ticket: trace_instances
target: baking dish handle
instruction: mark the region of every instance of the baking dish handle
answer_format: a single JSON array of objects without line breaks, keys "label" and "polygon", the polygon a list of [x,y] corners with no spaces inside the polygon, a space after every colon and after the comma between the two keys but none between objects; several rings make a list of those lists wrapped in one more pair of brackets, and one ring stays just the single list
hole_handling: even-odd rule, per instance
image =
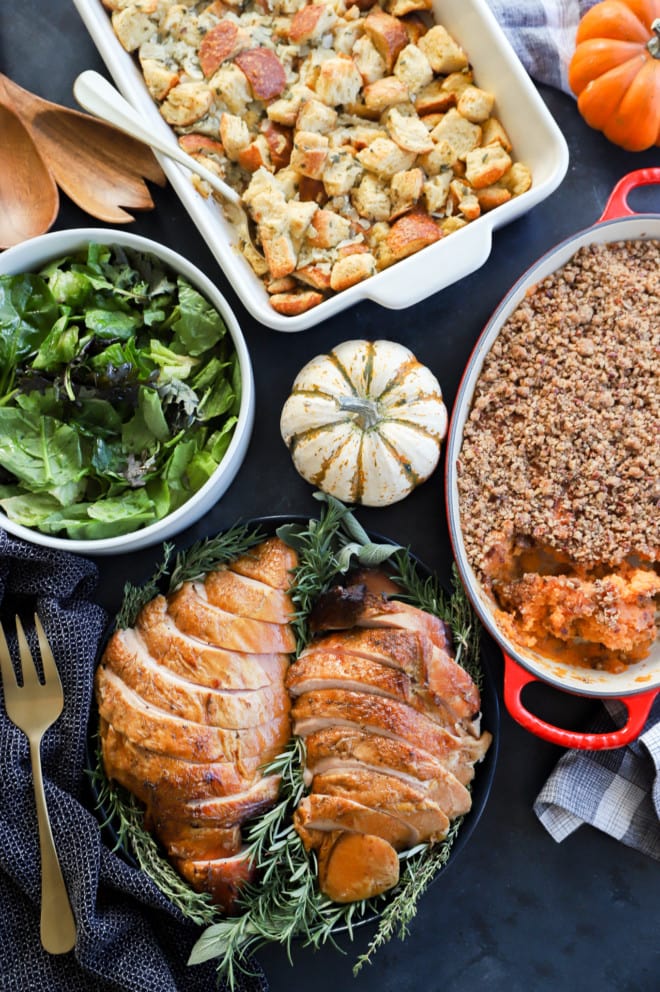
[{"label": "baking dish handle", "polygon": [[546,722],[528,711],[522,703],[521,694],[526,685],[540,680],[505,653],[504,684],[504,702],[511,716],[522,726],[540,738],[563,747],[584,750],[596,750],[618,748],[636,739],[644,727],[652,705],[659,690],[655,689],[631,696],[618,697],[618,701],[624,704],[628,712],[627,720],[623,727],[615,731],[604,733],[584,733],[562,729]]},{"label": "baking dish handle", "polygon": [[398,264],[388,268],[377,277],[364,282],[364,294],[366,298],[389,309],[401,309],[412,305],[470,274],[484,264],[490,254],[492,246],[492,227],[488,222],[482,227],[475,222],[452,234],[452,242],[457,249],[444,260],[440,269],[433,249],[438,242],[415,254],[411,260],[412,266]]},{"label": "baking dish handle", "polygon": [[636,188],[645,185],[660,184],[660,167],[649,167],[630,172],[619,181],[614,188],[609,198],[599,221],[614,219],[626,216],[635,215],[635,211],[630,208],[627,202],[627,198],[630,192]]}]

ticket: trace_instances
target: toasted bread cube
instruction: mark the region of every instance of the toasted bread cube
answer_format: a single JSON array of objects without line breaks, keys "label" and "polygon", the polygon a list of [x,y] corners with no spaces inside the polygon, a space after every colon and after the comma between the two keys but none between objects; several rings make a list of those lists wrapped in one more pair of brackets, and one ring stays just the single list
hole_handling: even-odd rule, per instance
[{"label": "toasted bread cube", "polygon": [[458,159],[465,159],[466,155],[480,144],[482,132],[480,126],[469,121],[460,115],[456,109],[452,108],[446,113],[441,121],[430,133],[434,141],[439,142],[444,140],[450,143],[455,150]]},{"label": "toasted bread cube", "polygon": [[266,283],[266,289],[269,294],[275,294],[289,292],[296,288],[296,280],[291,276],[287,276],[277,279],[269,279]]},{"label": "toasted bread cube", "polygon": [[269,238],[262,237],[262,247],[272,277],[277,279],[287,276],[295,270],[297,262],[297,257],[292,240],[287,231]]},{"label": "toasted bread cube", "polygon": [[487,145],[498,143],[509,153],[512,149],[512,145],[508,136],[500,121],[494,117],[489,117],[482,125],[482,144]]},{"label": "toasted bread cube", "polygon": [[427,33],[428,29],[428,25],[419,13],[414,12],[406,17],[402,21],[408,35],[409,43],[417,44],[420,37]]},{"label": "toasted bread cube", "polygon": [[177,85],[180,77],[177,71],[170,69],[161,61],[151,58],[141,58],[140,63],[145,83],[152,97],[158,101],[162,101],[173,87]]},{"label": "toasted bread cube", "polygon": [[510,191],[497,184],[480,189],[475,190],[475,194],[479,203],[482,213],[501,205],[511,199],[512,195]]},{"label": "toasted bread cube", "polygon": [[416,158],[416,153],[405,150],[389,138],[377,138],[367,147],[358,153],[357,158],[367,171],[373,172],[381,178],[390,179],[396,173],[411,168]]},{"label": "toasted bread cube", "polygon": [[337,260],[331,270],[330,287],[335,291],[341,291],[352,286],[376,273],[376,263],[373,255],[369,251],[345,256]]},{"label": "toasted bread cube", "polygon": [[465,158],[466,168],[465,178],[475,190],[491,185],[499,180],[508,171],[512,164],[510,156],[498,143],[491,146],[481,147],[467,153]]},{"label": "toasted bread cube", "polygon": [[268,170],[261,168],[254,173],[247,188],[243,194],[243,201],[249,209],[252,216],[257,223],[265,222],[266,218],[277,214],[280,224],[285,221],[286,202],[284,192],[281,183]]},{"label": "toasted bread cube", "polygon": [[348,194],[363,173],[363,168],[356,158],[351,148],[342,148],[330,151],[322,176],[323,185],[328,196],[338,196]]},{"label": "toasted bread cube", "polygon": [[409,39],[405,28],[401,21],[382,10],[381,6],[375,6],[369,13],[365,19],[364,24],[365,31],[384,60],[386,72],[391,73],[397,58],[399,54],[408,43]]},{"label": "toasted bread cube", "polygon": [[207,114],[213,102],[213,93],[205,83],[193,82],[180,83],[171,89],[161,105],[161,113],[169,125],[181,127],[190,125],[199,120]]},{"label": "toasted bread cube", "polygon": [[450,182],[450,195],[454,204],[468,221],[474,220],[480,216],[481,210],[478,200],[473,189],[457,178]]},{"label": "toasted bread cube", "polygon": [[434,148],[434,141],[423,122],[418,117],[405,115],[395,108],[391,108],[387,121],[387,129],[390,136],[401,149],[417,154],[425,154]]},{"label": "toasted bread cube", "polygon": [[364,32],[363,22],[359,18],[353,21],[348,21],[344,14],[344,18],[336,23],[333,29],[333,48],[335,52],[347,55],[353,55],[357,65],[357,60],[354,55],[355,49],[362,37]]},{"label": "toasted bread cube", "polygon": [[424,184],[424,173],[420,167],[398,173],[392,178],[391,185],[392,209],[390,219],[393,220],[412,209],[421,197]]},{"label": "toasted bread cube", "polygon": [[381,112],[389,107],[406,102],[409,98],[408,90],[404,83],[392,75],[378,80],[364,87],[364,97],[366,108]]},{"label": "toasted bread cube", "polygon": [[224,150],[221,142],[214,139],[207,135],[190,132],[179,136],[178,141],[179,146],[185,151],[192,156],[198,155],[206,157],[215,156],[224,157]]},{"label": "toasted bread cube", "polygon": [[432,177],[437,175],[447,170],[453,173],[459,163],[456,151],[453,146],[447,140],[441,140],[435,144],[432,150],[425,154],[419,157],[418,163],[423,169],[427,176]]},{"label": "toasted bread cube", "polygon": [[285,96],[270,103],[266,109],[267,116],[275,123],[288,127],[294,127],[301,107],[306,101],[316,99],[315,92],[303,84],[294,84],[287,92]]},{"label": "toasted bread cube", "polygon": [[351,193],[351,202],[360,216],[372,221],[385,221],[389,219],[392,207],[389,189],[385,183],[370,173],[365,173],[359,184]]},{"label": "toasted bread cube", "polygon": [[500,181],[503,186],[511,192],[513,196],[520,195],[528,190],[532,184],[532,177],[530,169],[522,163],[516,161],[507,172],[502,176]]},{"label": "toasted bread cube", "polygon": [[386,62],[368,35],[362,35],[355,44],[352,54],[353,59],[362,77],[364,84],[369,85],[384,77],[386,73]]},{"label": "toasted bread cube", "polygon": [[287,316],[296,316],[316,306],[322,302],[324,298],[322,294],[313,290],[286,293],[278,293],[270,297],[270,305],[278,312]]},{"label": "toasted bread cube", "polygon": [[258,134],[245,148],[241,148],[237,154],[237,159],[240,166],[248,172],[252,173],[262,167],[274,172],[274,167],[271,158],[268,143],[264,135]]},{"label": "toasted bread cube", "polygon": [[306,201],[294,200],[286,203],[286,211],[288,227],[289,231],[294,242],[301,242],[307,233],[313,218],[318,210],[318,205],[311,201]]},{"label": "toasted bread cube", "polygon": [[464,117],[474,123],[483,123],[490,116],[494,103],[494,94],[479,88],[473,85],[468,85],[460,94],[458,98],[457,107],[458,112]]},{"label": "toasted bread cube", "polygon": [[449,189],[453,174],[450,169],[446,169],[426,180],[423,186],[423,196],[428,214],[444,214],[447,202]]},{"label": "toasted bread cube", "polygon": [[404,17],[409,14],[420,11],[427,11],[432,9],[432,0],[388,0],[385,6],[388,13],[395,17],[400,18]]},{"label": "toasted bread cube", "polygon": [[429,84],[433,79],[433,71],[427,57],[417,45],[408,44],[399,54],[394,67],[394,76],[404,84],[410,93],[416,93]]},{"label": "toasted bread cube", "polygon": [[323,133],[332,130],[336,123],[338,114],[335,109],[316,99],[304,101],[300,109],[296,121],[296,128],[303,131]]},{"label": "toasted bread cube", "polygon": [[419,41],[419,46],[427,57],[435,73],[445,75],[459,71],[468,66],[468,59],[466,54],[456,41],[442,25],[434,25]]},{"label": "toasted bread cube", "polygon": [[234,161],[238,161],[239,153],[245,149],[250,145],[251,139],[250,133],[246,123],[242,118],[228,113],[224,113],[221,118],[220,125],[220,135],[225,152],[228,158]]},{"label": "toasted bread cube", "polygon": [[232,21],[225,19],[212,27],[203,37],[199,47],[198,55],[202,71],[207,78],[211,77],[225,61],[233,57],[241,51],[250,46],[251,40],[249,32]]},{"label": "toasted bread cube", "polygon": [[316,91],[318,98],[331,107],[348,104],[355,102],[362,86],[362,76],[352,59],[345,56],[338,56],[327,60],[322,63],[316,83]]},{"label": "toasted bread cube", "polygon": [[466,226],[468,222],[465,217],[458,215],[451,215],[438,222],[443,235],[447,235],[456,231]]},{"label": "toasted bread cube", "polygon": [[414,212],[405,215],[394,222],[385,238],[378,245],[376,251],[377,264],[379,269],[385,268],[394,263],[406,257],[439,240],[442,235],[438,226],[431,217],[422,212]]},{"label": "toasted bread cube", "polygon": [[270,159],[275,170],[280,170],[289,165],[293,144],[292,131],[288,128],[283,127],[266,118],[260,123],[260,130],[267,142]]},{"label": "toasted bread cube", "polygon": [[112,25],[115,33],[124,49],[128,52],[134,52],[144,43],[157,33],[156,25],[146,12],[137,9],[133,6],[125,9],[116,11],[112,16]]},{"label": "toasted bread cube", "polygon": [[252,95],[245,75],[238,66],[233,63],[226,63],[221,66],[211,78],[208,85],[220,105],[224,105],[230,113],[241,115],[245,113],[247,106],[252,100]]},{"label": "toasted bread cube", "polygon": [[443,87],[443,80],[439,78],[433,80],[419,91],[416,97],[415,104],[418,114],[421,116],[438,113],[444,113],[457,104],[457,97],[455,93],[447,90]]},{"label": "toasted bread cube", "polygon": [[291,21],[288,34],[290,40],[295,44],[303,44],[316,41],[331,29],[337,20],[337,15],[330,4],[324,3],[320,4],[311,4],[302,7],[296,12]]},{"label": "toasted bread cube", "polygon": [[294,136],[293,150],[290,163],[292,168],[312,179],[321,179],[326,163],[328,155],[329,142],[327,137],[316,132],[308,131],[297,131]]},{"label": "toasted bread cube", "polygon": [[282,63],[273,50],[266,48],[254,48],[239,53],[233,61],[245,75],[249,83],[254,98],[263,101],[269,101],[280,95],[286,87],[286,76]]},{"label": "toasted bread cube", "polygon": [[318,209],[313,216],[307,235],[308,242],[317,247],[324,248],[332,248],[350,236],[350,222],[344,217],[330,209]]},{"label": "toasted bread cube", "polygon": [[303,283],[323,292],[330,289],[331,275],[331,270],[332,266],[330,262],[320,262],[316,263],[310,263],[296,269],[295,274],[296,279]]}]

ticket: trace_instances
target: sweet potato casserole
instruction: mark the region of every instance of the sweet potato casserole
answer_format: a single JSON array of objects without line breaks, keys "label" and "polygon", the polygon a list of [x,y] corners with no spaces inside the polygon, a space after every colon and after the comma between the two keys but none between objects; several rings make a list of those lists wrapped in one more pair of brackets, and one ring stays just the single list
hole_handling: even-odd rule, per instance
[{"label": "sweet potato casserole", "polygon": [[[347,0],[309,4],[299,0],[222,0],[176,3],[171,0],[103,0],[112,11],[112,25],[124,49],[137,54],[147,87],[185,150],[242,193],[251,228],[239,236],[241,250],[268,290],[273,308],[283,315],[297,315],[317,305],[329,294],[347,288],[436,241],[531,187],[530,169],[512,158],[511,142],[495,111],[495,94],[478,87],[466,50],[430,14],[431,0]],[[197,180],[197,189],[209,196],[209,187]]]},{"label": "sweet potato casserole", "polygon": [[660,241],[632,241],[581,248],[569,263],[532,289],[503,326],[483,366],[466,428],[458,468],[461,519],[467,554],[481,582],[492,591],[498,605],[497,622],[512,641],[568,661],[616,671],[647,656],[656,636],[655,605],[660,589],[657,567],[660,538],[659,356],[660,352]]}]

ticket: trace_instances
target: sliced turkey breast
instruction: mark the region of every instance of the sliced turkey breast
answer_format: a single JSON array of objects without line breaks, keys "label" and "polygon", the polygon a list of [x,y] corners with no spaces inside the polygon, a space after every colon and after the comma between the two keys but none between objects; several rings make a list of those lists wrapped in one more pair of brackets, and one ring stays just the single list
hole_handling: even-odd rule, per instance
[{"label": "sliced turkey breast", "polygon": [[201,796],[209,797],[226,795],[244,791],[257,779],[262,759],[261,755],[244,757],[240,765],[232,761],[194,762],[155,752],[136,744],[101,719],[101,742],[104,766],[107,775],[132,792],[145,804],[150,804],[156,792],[165,804]]},{"label": "sliced turkey breast", "polygon": [[410,819],[402,819],[393,812],[369,808],[356,800],[345,797],[311,793],[302,799],[293,817],[295,827],[308,850],[318,848],[327,832],[340,830],[364,834],[373,834],[381,837],[399,851],[413,847],[420,843],[420,832]]},{"label": "sliced turkey breast", "polygon": [[[311,778],[329,772],[353,770],[369,771],[391,775],[420,790],[437,803],[450,819],[466,813],[471,808],[471,795],[463,783],[433,756],[410,743],[342,727],[333,727],[313,733],[306,738],[306,774],[311,785]],[[465,761],[459,773],[469,780],[474,775],[472,763]]]},{"label": "sliced turkey breast", "polygon": [[396,777],[372,771],[347,769],[322,773],[314,776],[312,792],[332,796],[338,796],[355,800],[372,809],[387,812],[410,824],[418,831],[420,842],[440,839],[446,836],[449,826],[449,819],[444,811],[420,789],[413,786]]},{"label": "sliced turkey breast", "polygon": [[232,572],[258,580],[276,589],[287,591],[292,583],[292,572],[297,564],[297,556],[295,552],[276,536],[263,541],[227,566]]},{"label": "sliced turkey breast", "polygon": [[221,907],[228,915],[237,912],[237,899],[242,888],[256,878],[256,870],[251,866],[244,847],[232,856],[223,858],[173,859],[174,866],[196,891],[210,893],[213,902]]},{"label": "sliced turkey breast", "polygon": [[168,610],[181,631],[207,641],[211,644],[229,650],[251,653],[290,653],[295,651],[296,641],[292,630],[288,624],[269,623],[245,617],[239,617],[214,605],[209,602],[204,584],[199,582],[187,582],[169,598]]},{"label": "sliced turkey breast", "polygon": [[159,794],[153,799],[150,810],[154,822],[158,829],[162,823],[176,821],[213,823],[218,828],[227,828],[244,822],[273,805],[278,796],[280,781],[279,776],[272,775],[258,778],[244,791],[224,796],[199,797],[168,802]]},{"label": "sliced turkey breast", "polygon": [[245,756],[260,756],[264,764],[282,750],[290,737],[290,726],[287,718],[278,717],[263,724],[243,730],[231,730],[194,723],[174,716],[146,702],[109,669],[102,664],[97,671],[96,683],[100,716],[135,743],[157,752],[190,761],[210,762],[215,760],[240,762]]},{"label": "sliced turkey breast", "polygon": [[150,653],[165,668],[201,686],[212,688],[221,688],[228,691],[258,689],[281,683],[289,663],[288,653],[243,653],[236,651],[226,651],[190,634],[183,633],[167,611],[167,599],[162,596],[158,596],[145,605],[136,620],[136,628]]},{"label": "sliced turkey breast", "polygon": [[165,818],[156,824],[150,820],[150,829],[155,829],[161,842],[169,857],[184,859],[222,859],[234,856],[241,849],[242,841],[240,823],[232,827],[220,828],[215,822],[171,820]]},{"label": "sliced turkey breast", "polygon": [[287,674],[286,684],[289,691],[295,698],[307,692],[322,689],[340,688],[371,693],[398,700],[425,714],[428,718],[454,732],[460,732],[461,719],[442,698],[428,691],[423,684],[416,682],[402,669],[371,659],[345,653],[322,651],[319,645],[314,651],[303,655],[292,665]]},{"label": "sliced turkey breast", "polygon": [[320,890],[334,902],[345,903],[372,898],[394,887],[399,880],[399,860],[396,852],[389,842],[376,835],[350,833],[343,831],[331,831],[325,834],[317,850]]},{"label": "sliced turkey breast", "polygon": [[447,625],[437,617],[412,605],[367,591],[365,584],[359,586],[335,587],[323,595],[310,615],[310,628],[314,633],[333,630],[347,630],[353,627],[374,628],[399,628],[413,631],[428,636],[438,649],[447,651],[451,643],[451,636]]},{"label": "sliced turkey breast", "polygon": [[278,624],[285,624],[292,618],[294,611],[290,598],[285,591],[268,585],[262,581],[235,572],[227,568],[208,573],[204,579],[204,584],[209,602],[231,613],[241,616]]},{"label": "sliced turkey breast", "polygon": [[452,710],[460,720],[464,721],[467,729],[478,734],[477,719],[481,704],[479,691],[468,673],[454,659],[448,648],[442,650],[427,636],[418,632],[400,629],[356,629],[336,634],[329,634],[316,639],[300,654],[300,661],[319,651],[327,651],[344,655],[351,655],[394,667],[406,673],[415,684],[431,693],[434,701]]},{"label": "sliced turkey breast", "polygon": [[139,633],[133,629],[115,631],[104,653],[104,664],[114,672],[146,701],[177,716],[195,723],[234,729],[246,728],[264,723],[282,714],[287,715],[290,708],[288,693],[283,685],[271,685],[260,690],[227,692],[206,687],[199,687],[164,668],[149,652]]},{"label": "sliced turkey breast", "polygon": [[295,733],[303,737],[317,730],[335,726],[349,727],[412,743],[435,756],[464,783],[469,780],[460,774],[465,761],[474,762],[483,758],[491,738],[484,734],[479,740],[469,735],[455,735],[405,704],[371,694],[335,689],[309,692],[298,698],[291,709]]}]

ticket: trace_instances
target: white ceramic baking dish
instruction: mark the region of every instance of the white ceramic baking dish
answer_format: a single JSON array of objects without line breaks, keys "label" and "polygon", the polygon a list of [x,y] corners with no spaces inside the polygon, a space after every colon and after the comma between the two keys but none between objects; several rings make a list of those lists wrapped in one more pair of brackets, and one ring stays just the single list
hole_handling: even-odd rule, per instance
[{"label": "white ceramic baking dish", "polygon": [[[628,193],[640,185],[660,184],[660,167],[631,172],[616,185],[598,224],[569,238],[543,257],[524,274],[502,301],[483,331],[467,365],[455,402],[448,435],[446,465],[446,489],[447,511],[453,550],[463,583],[474,606],[485,626],[504,652],[504,701],[511,715],[523,726],[538,736],[564,747],[593,750],[619,747],[636,738],[641,731],[660,688],[660,639],[656,641],[648,657],[619,673],[596,670],[550,659],[535,651],[518,646],[503,633],[494,617],[495,601],[476,576],[466,553],[461,524],[458,484],[458,465],[466,422],[472,406],[472,399],[485,360],[504,324],[530,289],[567,263],[580,248],[588,245],[642,239],[660,239],[660,214],[634,214],[627,203]],[[595,734],[566,730],[546,722],[528,710],[521,697],[525,686],[534,681],[541,681],[577,695],[620,700],[628,711],[625,726],[609,733]]]},{"label": "white ceramic baking dish", "polygon": [[[484,0],[433,0],[433,18],[445,25],[464,47],[474,67],[477,84],[496,93],[496,112],[510,136],[516,159],[530,167],[534,179],[530,190],[488,213],[458,231],[380,273],[333,296],[311,310],[296,317],[282,316],[271,308],[265,288],[235,246],[235,233],[217,204],[206,200],[194,190],[186,170],[158,155],[165,173],[243,304],[256,319],[275,330],[290,332],[306,329],[366,298],[394,310],[415,304],[478,269],[491,253],[493,231],[523,214],[550,195],[562,181],[568,166],[568,148],[560,131]],[[109,17],[100,0],[73,0],[117,87],[141,114],[155,134],[174,145],[177,140],[159,112],[144,83],[136,60],[124,51],[113,32]]]}]

